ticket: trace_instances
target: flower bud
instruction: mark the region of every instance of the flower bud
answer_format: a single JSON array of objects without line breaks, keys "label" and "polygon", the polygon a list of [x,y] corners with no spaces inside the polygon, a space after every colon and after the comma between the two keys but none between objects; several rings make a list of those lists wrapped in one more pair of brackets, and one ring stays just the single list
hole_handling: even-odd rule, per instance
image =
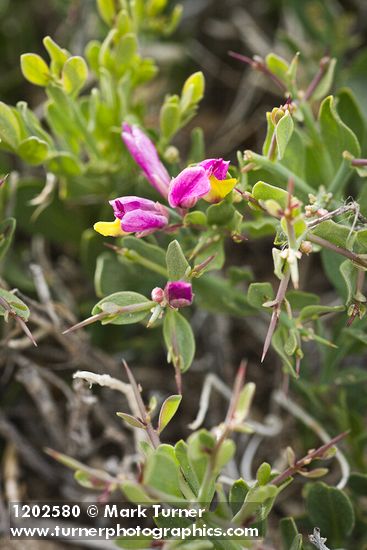
[{"label": "flower bud", "polygon": [[168,282],[164,290],[165,298],[170,306],[174,308],[179,308],[188,306],[192,304],[193,301],[192,284],[184,281],[172,281]]},{"label": "flower bud", "polygon": [[305,241],[307,240],[303,241],[302,242],[300,246],[300,251],[305,254],[308,255],[312,252],[313,249],[312,244],[310,241]]},{"label": "flower bud", "polygon": [[164,296],[164,291],[163,289],[159,287],[155,287],[152,291],[151,293],[151,297],[153,301],[159,304],[164,300],[165,294]]}]

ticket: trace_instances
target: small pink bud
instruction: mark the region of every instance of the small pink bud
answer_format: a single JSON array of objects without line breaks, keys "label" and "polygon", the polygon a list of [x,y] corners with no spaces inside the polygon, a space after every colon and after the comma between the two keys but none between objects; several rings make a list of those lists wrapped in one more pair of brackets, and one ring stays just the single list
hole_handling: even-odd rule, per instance
[{"label": "small pink bud", "polygon": [[164,296],[164,291],[163,289],[159,287],[155,287],[152,291],[151,293],[151,297],[154,302],[160,303],[164,300],[165,294]]}]

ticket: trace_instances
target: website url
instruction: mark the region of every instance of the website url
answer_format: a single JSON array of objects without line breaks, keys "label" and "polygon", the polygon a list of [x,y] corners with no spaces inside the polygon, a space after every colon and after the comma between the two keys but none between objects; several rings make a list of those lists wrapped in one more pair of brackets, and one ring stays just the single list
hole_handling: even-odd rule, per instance
[{"label": "website url", "polygon": [[189,527],[173,527],[169,528],[153,527],[124,527],[117,523],[114,527],[105,527],[57,526],[52,528],[44,527],[10,527],[10,538],[15,539],[23,539],[62,538],[72,538],[76,540],[88,540],[92,539],[103,540],[110,540],[121,537],[133,540],[144,538],[156,540],[176,540],[199,539],[254,539],[259,538],[259,532],[257,528],[243,527],[231,527],[224,529],[217,527],[212,527],[205,524],[199,526],[194,524]]}]

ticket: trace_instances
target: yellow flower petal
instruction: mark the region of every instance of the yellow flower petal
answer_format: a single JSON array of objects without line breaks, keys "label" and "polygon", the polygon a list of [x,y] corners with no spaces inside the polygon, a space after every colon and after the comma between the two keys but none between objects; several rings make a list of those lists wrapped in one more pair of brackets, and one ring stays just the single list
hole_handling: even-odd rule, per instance
[{"label": "yellow flower petal", "polygon": [[94,224],[93,228],[97,232],[104,236],[108,236],[115,237],[122,236],[128,234],[121,229],[121,221],[117,218],[112,222],[105,222],[101,221]]},{"label": "yellow flower petal", "polygon": [[224,180],[219,180],[214,176],[210,176],[209,181],[210,179],[211,190],[203,198],[208,202],[212,203],[219,202],[225,198],[225,196],[229,194],[233,189],[237,183],[237,179],[233,178]]}]

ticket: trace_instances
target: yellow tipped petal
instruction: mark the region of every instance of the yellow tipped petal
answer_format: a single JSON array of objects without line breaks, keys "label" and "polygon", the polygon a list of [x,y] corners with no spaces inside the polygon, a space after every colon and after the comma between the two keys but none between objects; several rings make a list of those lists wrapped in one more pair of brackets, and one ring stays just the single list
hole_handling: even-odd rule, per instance
[{"label": "yellow tipped petal", "polygon": [[117,218],[112,222],[105,222],[101,221],[94,224],[93,228],[97,232],[104,236],[108,236],[115,237],[122,236],[128,234],[121,229],[121,221]]},{"label": "yellow tipped petal", "polygon": [[210,179],[211,190],[203,198],[208,202],[214,203],[215,202],[219,202],[225,198],[225,196],[229,194],[233,189],[237,183],[237,179],[233,178],[224,180],[219,180],[214,176],[210,176],[209,181]]}]

